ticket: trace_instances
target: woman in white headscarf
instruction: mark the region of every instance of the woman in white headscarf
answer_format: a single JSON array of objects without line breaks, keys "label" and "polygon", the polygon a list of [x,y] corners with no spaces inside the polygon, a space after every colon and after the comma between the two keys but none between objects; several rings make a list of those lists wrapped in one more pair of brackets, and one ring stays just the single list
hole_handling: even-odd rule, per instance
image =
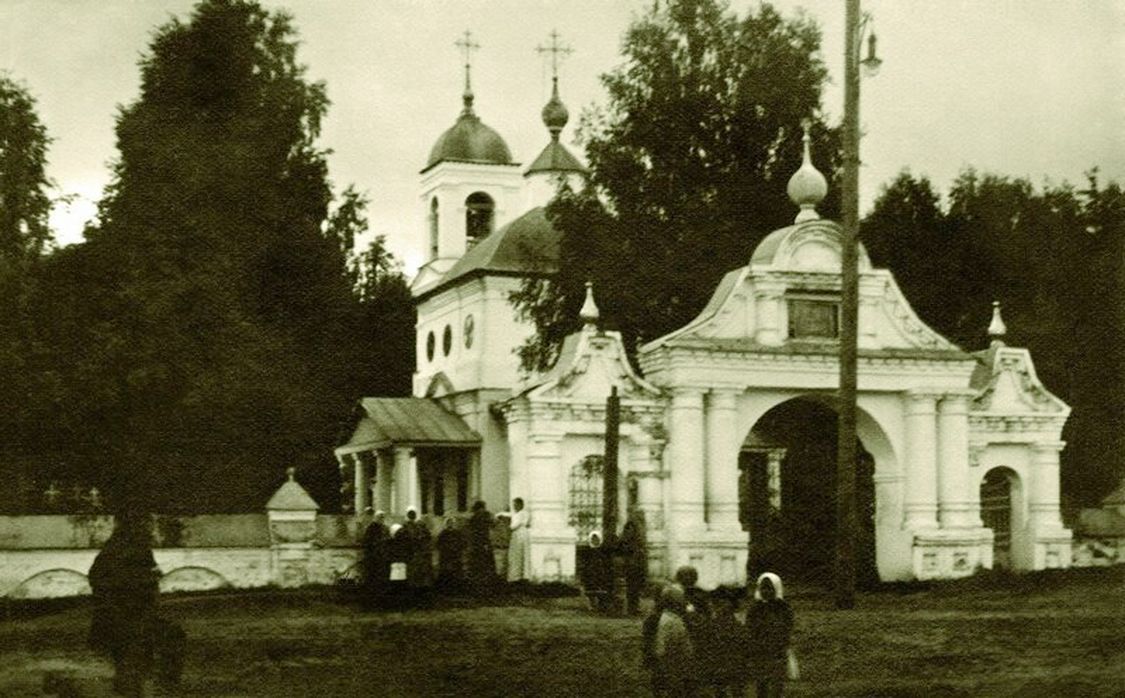
[{"label": "woman in white headscarf", "polygon": [[509,546],[507,581],[512,582],[529,580],[531,575],[530,532],[529,534],[530,518],[529,512],[524,508],[524,500],[518,497],[513,500],[513,510],[510,515],[510,526],[511,534]]},{"label": "woman in white headscarf", "polygon": [[783,588],[780,576],[767,572],[760,575],[755,586],[753,602],[747,612],[746,623],[749,678],[756,684],[756,695],[760,698],[776,698],[782,695],[784,683],[789,673],[789,651],[793,620],[793,611],[783,597]]}]

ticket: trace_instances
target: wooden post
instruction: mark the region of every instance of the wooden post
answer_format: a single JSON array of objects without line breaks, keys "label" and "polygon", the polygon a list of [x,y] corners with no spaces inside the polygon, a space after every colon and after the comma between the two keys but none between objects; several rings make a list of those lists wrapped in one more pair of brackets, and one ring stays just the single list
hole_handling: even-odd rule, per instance
[{"label": "wooden post", "polygon": [[618,456],[619,442],[620,400],[615,386],[607,400],[606,407],[605,448],[603,471],[603,539],[607,548],[611,548],[616,541],[618,512],[617,492],[618,488]]}]

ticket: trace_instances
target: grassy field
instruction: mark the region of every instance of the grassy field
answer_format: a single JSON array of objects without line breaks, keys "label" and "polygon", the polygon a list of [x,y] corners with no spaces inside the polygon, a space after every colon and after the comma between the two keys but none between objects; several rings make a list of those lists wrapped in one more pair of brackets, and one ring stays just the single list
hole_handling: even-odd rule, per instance
[{"label": "grassy field", "polygon": [[[163,600],[163,613],[183,623],[190,637],[185,682],[175,696],[645,696],[646,678],[640,667],[639,619],[600,618],[586,610],[580,598],[513,598],[492,607],[451,599],[426,610],[362,612],[329,590],[170,598]],[[803,680],[789,686],[792,696],[1125,696],[1125,568],[1043,573],[1018,577],[986,576],[945,584],[886,589],[860,594],[856,611],[836,612],[823,591],[797,588],[790,593],[797,618],[795,645],[802,662]],[[47,670],[75,676],[85,696],[107,695],[110,666],[83,646],[91,611],[83,605],[33,617],[11,617],[0,626],[0,696],[35,696]]]}]

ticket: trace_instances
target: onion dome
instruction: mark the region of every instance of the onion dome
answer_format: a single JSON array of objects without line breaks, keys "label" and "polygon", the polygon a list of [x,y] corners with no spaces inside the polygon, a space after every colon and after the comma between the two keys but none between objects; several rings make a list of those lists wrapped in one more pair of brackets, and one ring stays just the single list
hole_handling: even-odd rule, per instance
[{"label": "onion dome", "polygon": [[807,123],[804,128],[803,143],[803,160],[799,169],[793,174],[788,183],[787,190],[788,196],[800,209],[795,219],[796,223],[819,219],[819,215],[814,208],[825,198],[827,191],[827,181],[821,172],[811,162],[809,129]]},{"label": "onion dome", "polygon": [[483,123],[473,110],[474,96],[471,87],[468,69],[466,64],[466,77],[463,97],[463,109],[456,123],[441,135],[431,150],[424,171],[444,161],[505,165],[513,164],[511,153],[505,141],[495,130]]},{"label": "onion dome", "polygon": [[569,120],[569,112],[559,97],[558,88],[558,79],[556,76],[553,80],[553,86],[551,99],[544,107],[542,111],[542,120],[547,127],[553,140],[558,141],[561,132],[565,127]]}]

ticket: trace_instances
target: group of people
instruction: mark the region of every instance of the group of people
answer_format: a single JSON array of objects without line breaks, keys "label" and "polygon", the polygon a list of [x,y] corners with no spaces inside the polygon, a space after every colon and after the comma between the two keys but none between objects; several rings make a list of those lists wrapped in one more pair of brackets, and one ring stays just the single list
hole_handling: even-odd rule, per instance
[{"label": "group of people", "polygon": [[676,579],[661,590],[652,614],[643,623],[643,661],[651,676],[651,685],[654,696],[673,698],[707,696],[722,698],[745,695],[749,686],[753,685],[757,698],[781,697],[785,680],[796,677],[796,660],[789,648],[794,619],[792,610],[784,598],[781,580],[776,574],[766,572],[758,578],[743,623],[737,616],[742,594],[733,589],[718,589],[708,594],[697,586],[698,574],[692,566],[677,570]]},{"label": "group of people", "polygon": [[[394,589],[403,587],[415,593],[427,593],[433,589],[452,592],[469,591],[483,595],[493,592],[502,578],[510,582],[520,582],[530,578],[530,516],[521,498],[514,498],[511,512],[493,515],[482,500],[475,502],[467,519],[447,517],[441,530],[435,538],[414,507],[407,508],[404,523],[387,526],[385,512],[374,512],[362,536],[361,576],[365,599],[374,602],[386,597]],[[498,522],[509,531],[505,570],[499,569],[493,543],[494,529]]]}]

